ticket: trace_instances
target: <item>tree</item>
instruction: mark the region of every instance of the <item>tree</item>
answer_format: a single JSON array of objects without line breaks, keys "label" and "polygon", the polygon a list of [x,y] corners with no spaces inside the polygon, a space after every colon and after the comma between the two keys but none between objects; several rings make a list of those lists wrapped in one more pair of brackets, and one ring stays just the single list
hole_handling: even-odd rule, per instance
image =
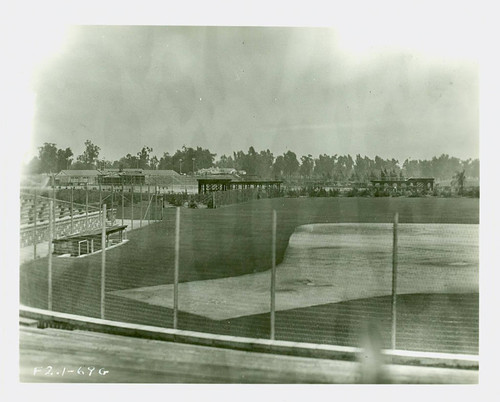
[{"label": "tree", "polygon": [[465,161],[462,161],[462,167],[468,177],[479,179],[479,159],[469,159]]},{"label": "tree", "polygon": [[39,167],[39,173],[58,173],[57,166],[57,153],[58,149],[54,143],[44,143],[43,146],[38,148],[39,153],[38,158],[40,162]]},{"label": "tree", "polygon": [[359,154],[356,155],[355,163],[354,167],[355,177],[357,181],[365,181],[371,178],[371,172],[375,169],[375,165],[374,161],[367,157],[363,157]]},{"label": "tree", "polygon": [[28,163],[23,166],[23,173],[28,174],[35,174],[40,173],[40,162],[39,158],[35,156]]},{"label": "tree", "polygon": [[337,162],[334,169],[334,175],[335,179],[340,181],[344,181],[348,179],[352,176],[352,172],[354,164],[353,158],[349,155],[344,156],[340,156],[337,158]]},{"label": "tree", "polygon": [[274,160],[274,156],[270,150],[261,151],[258,153],[252,145],[246,153],[242,151],[233,152],[233,157],[228,157],[223,155],[217,165],[220,167],[232,167],[238,170],[245,171],[247,175],[255,175],[264,178],[272,177],[273,173],[272,167]]},{"label": "tree", "polygon": [[214,161],[216,154],[212,153],[207,149],[204,149],[200,147],[194,148],[183,146],[181,150],[177,150],[175,154],[171,158],[171,169],[172,169],[181,173],[191,173],[195,170],[212,167],[214,165]]},{"label": "tree", "polygon": [[264,151],[261,151],[258,155],[257,160],[256,173],[259,177],[264,178],[268,178],[272,177],[272,167],[275,159],[273,153],[268,149]]},{"label": "tree", "polygon": [[71,165],[73,153],[70,148],[66,148],[65,150],[61,149],[58,149],[56,154],[57,166],[57,170],[58,172],[62,170],[69,169]]},{"label": "tree", "polygon": [[419,160],[414,160],[406,159],[403,164],[403,168],[406,177],[418,177],[422,176],[421,170],[422,168],[421,164]]},{"label": "tree", "polygon": [[100,150],[98,146],[93,144],[90,140],[86,140],[84,144],[85,146],[85,150],[82,155],[78,156],[77,159],[80,162],[87,168],[95,168],[98,158]]},{"label": "tree", "polygon": [[288,176],[289,178],[295,174],[298,170],[299,166],[299,161],[298,163],[297,157],[295,153],[291,151],[287,151],[283,156],[284,160],[284,174]]},{"label": "tree", "polygon": [[250,147],[247,154],[243,154],[242,163],[242,170],[244,170],[247,174],[248,175],[256,175],[257,167],[257,163],[258,155],[253,146],[250,146]]},{"label": "tree", "polygon": [[55,143],[45,143],[40,147],[38,149],[38,157],[34,157],[29,163],[27,167],[27,171],[34,174],[39,173],[57,173],[70,167],[72,163],[72,159],[73,153],[70,148],[62,149],[58,149]]},{"label": "tree", "polygon": [[150,155],[153,150],[151,147],[148,147],[144,146],[141,150],[141,151],[137,153],[138,163],[138,167],[141,169],[147,169],[149,166],[150,159]]},{"label": "tree", "polygon": [[125,157],[120,159],[120,168],[123,169],[138,169],[139,167],[139,158],[136,156],[134,156],[129,153]]},{"label": "tree", "polygon": [[157,169],[159,164],[159,160],[158,160],[157,156],[152,156],[154,157],[150,158],[149,165],[150,169],[155,170]]},{"label": "tree", "polygon": [[302,156],[301,159],[301,163],[300,168],[299,170],[301,175],[305,178],[309,178],[311,175],[313,171],[314,167],[314,161],[312,157],[313,156],[309,154],[306,156]]},{"label": "tree", "polygon": [[466,179],[465,172],[465,170],[461,170],[463,171],[456,172],[454,176],[451,185],[457,188],[458,188],[458,193],[459,195],[463,195],[463,191]]},{"label": "tree", "polygon": [[282,177],[284,172],[285,166],[284,156],[280,155],[281,156],[278,156],[274,162],[272,170],[273,174],[275,178],[280,178]]},{"label": "tree", "polygon": [[324,154],[318,156],[318,158],[314,160],[314,174],[326,180],[333,178],[333,177],[337,155],[331,156]]},{"label": "tree", "polygon": [[160,158],[158,168],[161,170],[173,170],[172,156],[167,152],[164,152],[163,156]]},{"label": "tree", "polygon": [[219,160],[215,164],[216,167],[223,168],[235,168],[236,166],[232,156],[230,156],[222,155]]}]

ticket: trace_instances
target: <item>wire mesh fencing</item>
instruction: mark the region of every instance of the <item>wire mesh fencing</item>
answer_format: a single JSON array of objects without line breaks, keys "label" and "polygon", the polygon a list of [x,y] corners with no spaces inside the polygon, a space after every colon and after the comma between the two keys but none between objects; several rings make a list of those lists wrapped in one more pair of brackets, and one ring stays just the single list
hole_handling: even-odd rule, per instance
[{"label": "wire mesh fencing", "polygon": [[[94,243],[93,252],[75,256],[54,253],[55,245],[45,257],[21,265],[21,302],[25,305],[92,317],[100,317],[111,320],[212,333],[271,339],[356,346],[367,336],[377,336],[386,348],[478,354],[478,228],[472,214],[453,215],[453,210],[424,199],[418,206],[413,199],[401,199],[387,205],[387,200],[367,199],[358,204],[351,199],[261,199],[213,210],[186,208],[169,208],[146,193],[139,198],[143,204],[141,216],[162,217],[145,224],[122,229],[119,217],[113,223],[108,212],[120,202],[126,203],[132,193],[106,194],[103,198],[106,209],[98,229],[90,235]],[[67,236],[71,247],[87,247]],[[141,211],[138,202],[129,205]],[[399,211],[399,221],[394,221],[395,211]]]}]

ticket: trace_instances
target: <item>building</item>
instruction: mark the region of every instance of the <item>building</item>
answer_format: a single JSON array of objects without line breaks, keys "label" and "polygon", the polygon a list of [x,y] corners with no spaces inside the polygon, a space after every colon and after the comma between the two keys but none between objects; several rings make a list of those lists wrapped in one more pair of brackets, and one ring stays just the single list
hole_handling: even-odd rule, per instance
[{"label": "building", "polygon": [[98,183],[104,185],[111,185],[115,186],[128,185],[140,185],[145,184],[145,176],[142,169],[108,169],[101,171],[98,177]]},{"label": "building", "polygon": [[50,176],[49,185],[51,186],[53,181],[57,187],[83,187],[87,186],[91,187],[104,186],[143,186],[147,187],[151,186],[167,192],[183,192],[196,193],[197,187],[197,183],[195,177],[182,175],[172,170],[149,170],[148,169],[124,169],[64,170],[54,176],[54,182]]},{"label": "building", "polygon": [[95,169],[91,170],[63,170],[54,176],[55,186],[76,186],[95,185],[99,184],[98,178],[100,174],[102,174],[100,170]]},{"label": "building", "polygon": [[204,168],[197,171],[196,174],[197,176],[218,175],[229,175],[242,176],[246,175],[246,172],[241,170],[240,171],[236,170],[238,169],[232,168],[231,168],[209,167],[211,168]]},{"label": "building", "polygon": [[145,176],[145,181],[146,185],[150,185],[162,187],[169,187],[175,184],[182,184],[183,176],[173,170],[144,170],[143,172]]}]

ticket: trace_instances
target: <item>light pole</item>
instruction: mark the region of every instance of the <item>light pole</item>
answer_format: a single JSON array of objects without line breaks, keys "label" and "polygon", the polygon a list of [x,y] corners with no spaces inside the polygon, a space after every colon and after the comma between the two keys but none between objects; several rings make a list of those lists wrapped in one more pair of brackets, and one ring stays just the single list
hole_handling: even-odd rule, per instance
[{"label": "light pole", "polygon": [[179,174],[183,174],[181,172],[181,164],[183,160],[181,159],[179,159]]},{"label": "light pole", "polygon": [[193,164],[193,177],[195,174],[195,158],[194,157],[192,158]]}]

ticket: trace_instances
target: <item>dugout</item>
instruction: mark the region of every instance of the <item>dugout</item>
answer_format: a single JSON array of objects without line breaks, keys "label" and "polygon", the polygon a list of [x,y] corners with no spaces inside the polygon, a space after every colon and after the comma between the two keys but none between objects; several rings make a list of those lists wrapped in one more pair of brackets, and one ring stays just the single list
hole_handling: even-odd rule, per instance
[{"label": "dugout", "polygon": [[[73,257],[77,257],[82,255],[89,254],[102,250],[102,229],[95,229],[71,235],[56,239],[53,240],[54,249],[53,254],[60,255],[65,255],[69,254]],[[128,225],[117,225],[106,228],[106,248],[122,243],[125,239],[124,231]]]}]

